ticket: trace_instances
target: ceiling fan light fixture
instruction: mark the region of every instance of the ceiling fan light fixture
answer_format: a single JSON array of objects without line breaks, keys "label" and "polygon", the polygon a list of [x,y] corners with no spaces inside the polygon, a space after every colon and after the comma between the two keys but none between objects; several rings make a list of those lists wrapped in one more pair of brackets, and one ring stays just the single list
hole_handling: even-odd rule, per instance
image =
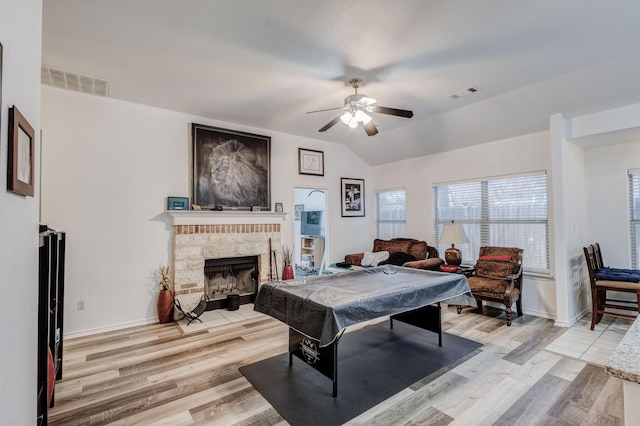
[{"label": "ceiling fan light fixture", "polygon": [[367,124],[371,121],[371,117],[361,110],[357,110],[354,116],[354,117],[357,122],[362,122],[363,124]]},{"label": "ceiling fan light fixture", "polygon": [[320,132],[325,132],[340,121],[352,128],[357,128],[361,124],[368,136],[375,136],[378,132],[377,128],[373,121],[371,114],[376,113],[407,118],[413,117],[413,112],[409,110],[404,110],[376,105],[378,100],[358,93],[358,88],[365,84],[360,78],[353,78],[346,83],[355,89],[355,94],[345,97],[344,102],[344,107],[340,108],[332,108],[307,112],[312,113],[333,110],[343,110],[343,114],[337,116],[330,121],[318,130]]}]

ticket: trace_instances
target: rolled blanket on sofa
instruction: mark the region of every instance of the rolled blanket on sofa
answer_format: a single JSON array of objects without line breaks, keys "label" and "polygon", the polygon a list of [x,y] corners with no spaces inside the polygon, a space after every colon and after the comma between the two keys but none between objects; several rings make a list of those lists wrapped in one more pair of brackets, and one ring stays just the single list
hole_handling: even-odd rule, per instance
[{"label": "rolled blanket on sofa", "polygon": [[596,274],[596,279],[601,280],[617,281],[634,282],[640,282],[640,270],[632,269],[625,269],[617,268],[603,267],[598,270]]}]

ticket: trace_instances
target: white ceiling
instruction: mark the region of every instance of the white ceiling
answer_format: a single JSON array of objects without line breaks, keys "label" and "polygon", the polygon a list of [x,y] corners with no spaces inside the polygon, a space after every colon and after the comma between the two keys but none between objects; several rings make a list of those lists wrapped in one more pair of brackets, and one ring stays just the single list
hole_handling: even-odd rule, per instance
[{"label": "white ceiling", "polygon": [[[112,98],[170,109],[213,119],[344,144],[372,165],[376,165],[548,129],[550,114],[563,113],[570,117],[640,102],[640,2],[636,0],[400,0],[111,0],[107,1],[45,0],[43,16],[43,64],[111,81]],[[317,130],[340,113],[336,111],[304,114],[308,111],[342,106],[344,97],[354,92],[344,83],[355,76],[368,82],[359,92],[378,99],[380,105],[415,111],[412,119],[376,114],[374,119],[381,133],[368,138],[363,129],[351,129],[340,122],[323,134]],[[481,91],[455,101],[446,95],[473,85]]]}]

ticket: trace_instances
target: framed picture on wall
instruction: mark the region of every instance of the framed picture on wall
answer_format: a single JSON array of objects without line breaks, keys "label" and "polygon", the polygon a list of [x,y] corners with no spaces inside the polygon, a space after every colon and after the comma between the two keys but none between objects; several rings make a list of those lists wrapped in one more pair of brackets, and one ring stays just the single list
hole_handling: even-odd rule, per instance
[{"label": "framed picture on wall", "polygon": [[299,174],[313,175],[324,176],[324,153],[321,151],[299,148]]},{"label": "framed picture on wall", "polygon": [[189,210],[189,198],[187,197],[175,197],[169,196],[171,197],[167,197],[167,210]]},{"label": "framed picture on wall", "polygon": [[364,179],[341,178],[341,195],[342,217],[365,217],[364,190]]},{"label": "framed picture on wall", "polygon": [[299,205],[294,205],[294,219],[297,220],[301,220],[301,214],[303,210],[304,212],[304,204],[297,204]]},{"label": "framed picture on wall", "polygon": [[34,197],[34,143],[35,135],[34,130],[15,105],[9,109],[9,118],[7,184],[7,189],[17,194]]},{"label": "framed picture on wall", "polygon": [[270,137],[192,123],[193,151],[192,188],[192,201],[203,209],[219,209],[250,210],[258,205],[262,211],[271,211],[270,192]]}]

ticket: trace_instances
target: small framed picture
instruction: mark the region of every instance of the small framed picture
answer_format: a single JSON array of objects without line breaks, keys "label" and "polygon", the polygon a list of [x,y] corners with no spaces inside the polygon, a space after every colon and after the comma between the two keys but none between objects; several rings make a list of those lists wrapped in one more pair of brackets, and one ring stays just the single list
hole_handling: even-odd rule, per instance
[{"label": "small framed picture", "polygon": [[299,174],[313,175],[324,176],[324,155],[323,151],[319,151],[301,148],[299,148]]},{"label": "small framed picture", "polygon": [[7,189],[17,194],[34,197],[34,159],[35,133],[33,128],[26,119],[20,112],[16,106],[12,106],[9,111],[8,159],[8,170]]},{"label": "small framed picture", "polygon": [[341,178],[341,192],[342,198],[341,202],[342,210],[342,217],[365,217],[364,192],[364,179]]},{"label": "small framed picture", "polygon": [[294,219],[297,220],[301,220],[301,214],[304,210],[304,204],[299,204],[294,206],[294,212],[295,216]]},{"label": "small framed picture", "polygon": [[277,202],[276,204],[275,202],[275,211],[278,212],[283,212],[283,204],[281,202]]},{"label": "small framed picture", "polygon": [[187,197],[168,197],[167,200],[167,210],[189,210],[189,198]]}]

